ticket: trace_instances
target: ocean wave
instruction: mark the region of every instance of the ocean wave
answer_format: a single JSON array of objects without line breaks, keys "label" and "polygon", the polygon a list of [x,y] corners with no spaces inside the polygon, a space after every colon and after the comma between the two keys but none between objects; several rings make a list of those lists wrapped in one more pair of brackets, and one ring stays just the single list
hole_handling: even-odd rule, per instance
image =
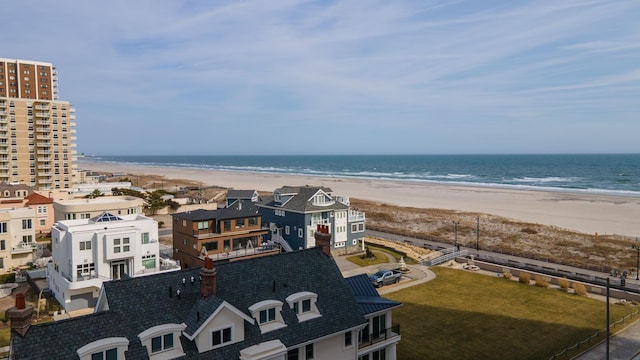
[{"label": "ocean wave", "polygon": [[535,177],[528,177],[514,178],[509,181],[515,182],[538,183],[546,183],[557,182],[561,183],[566,182],[573,182],[580,181],[580,178],[570,177],[556,177],[550,176],[552,177],[543,177],[539,178]]}]

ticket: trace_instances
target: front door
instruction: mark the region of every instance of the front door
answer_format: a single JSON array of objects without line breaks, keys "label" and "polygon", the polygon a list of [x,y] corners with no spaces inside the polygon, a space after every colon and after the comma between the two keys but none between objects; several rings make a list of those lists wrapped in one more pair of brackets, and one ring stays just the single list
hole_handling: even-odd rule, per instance
[{"label": "front door", "polygon": [[128,275],[129,272],[128,261],[124,260],[120,261],[116,261],[111,263],[111,278],[112,280],[116,280],[121,279],[124,275]]}]

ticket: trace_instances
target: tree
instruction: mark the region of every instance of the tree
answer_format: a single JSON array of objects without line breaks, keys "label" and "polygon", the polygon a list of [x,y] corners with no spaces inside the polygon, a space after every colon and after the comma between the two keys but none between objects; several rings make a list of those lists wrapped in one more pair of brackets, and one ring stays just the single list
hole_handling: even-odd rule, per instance
[{"label": "tree", "polygon": [[85,196],[85,198],[92,199],[103,196],[105,195],[98,189],[94,189],[91,193]]},{"label": "tree", "polygon": [[151,210],[153,216],[158,210],[165,207],[167,205],[164,199],[162,198],[165,194],[164,190],[156,190],[146,194],[146,199],[145,197],[147,207]]}]

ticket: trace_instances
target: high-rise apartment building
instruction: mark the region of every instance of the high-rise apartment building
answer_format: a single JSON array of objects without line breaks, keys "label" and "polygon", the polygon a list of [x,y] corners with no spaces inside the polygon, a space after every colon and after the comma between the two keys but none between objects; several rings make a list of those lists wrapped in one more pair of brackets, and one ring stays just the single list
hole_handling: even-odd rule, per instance
[{"label": "high-rise apartment building", "polygon": [[22,183],[39,190],[58,189],[72,189],[76,163],[75,110],[68,101],[59,101],[58,96],[57,73],[53,64],[43,62],[0,58],[0,182]]}]

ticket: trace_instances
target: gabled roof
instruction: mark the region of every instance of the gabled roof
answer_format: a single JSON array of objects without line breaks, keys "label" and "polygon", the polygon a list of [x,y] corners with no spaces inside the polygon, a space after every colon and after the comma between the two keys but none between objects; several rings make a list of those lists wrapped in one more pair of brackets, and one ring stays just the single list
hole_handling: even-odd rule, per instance
[{"label": "gabled roof", "polygon": [[248,200],[241,200],[233,203],[230,207],[213,210],[206,210],[202,209],[174,214],[172,216],[176,218],[194,221],[203,221],[215,219],[219,220],[243,218],[259,215],[257,207],[254,203]]},{"label": "gabled roof", "polygon": [[286,186],[282,188],[276,189],[275,193],[286,194],[292,195],[282,203],[275,201],[274,197],[263,197],[259,203],[261,206],[276,207],[286,210],[305,213],[310,212],[334,210],[345,210],[349,208],[348,206],[333,199],[335,203],[324,206],[318,206],[313,204],[312,199],[315,195],[321,192],[323,194],[330,197],[331,189],[326,187],[314,187],[310,186],[298,187],[292,187]]},{"label": "gabled roof", "polygon": [[344,279],[349,287],[350,287],[352,292],[355,297],[357,302],[364,314],[371,314],[391,309],[402,305],[401,303],[381,297],[366,274],[362,274],[349,277]]},{"label": "gabled roof", "polygon": [[35,205],[52,204],[54,200],[53,199],[34,192],[26,197],[25,198],[27,201],[26,205],[28,206]]},{"label": "gabled roof", "polygon": [[[249,306],[263,300],[276,300],[284,303],[281,314],[287,326],[261,335],[258,325],[245,322],[245,340],[239,343],[226,346],[199,354],[194,342],[188,340],[185,336],[180,336],[186,359],[237,359],[241,350],[260,343],[278,339],[288,348],[316,339],[362,326],[367,322],[333,259],[323,254],[319,247],[299,251],[241,261],[216,264],[217,276],[217,296],[203,299],[200,294],[199,268],[105,282],[103,290],[109,305],[109,310],[98,313],[47,324],[32,325],[24,338],[17,336],[13,337],[14,353],[27,355],[31,358],[77,358],[75,350],[94,341],[110,337],[125,337],[130,340],[126,359],[148,359],[147,353],[137,337],[140,333],[154,326],[172,323],[178,324],[185,323],[191,333],[202,326],[203,314],[211,314],[226,303],[250,317]],[[286,298],[292,294],[307,291],[318,294],[316,306],[322,316],[299,323],[295,312],[286,304]],[[202,311],[199,322],[197,315],[198,310]],[[176,294],[177,289],[181,290],[179,298]]]}]

